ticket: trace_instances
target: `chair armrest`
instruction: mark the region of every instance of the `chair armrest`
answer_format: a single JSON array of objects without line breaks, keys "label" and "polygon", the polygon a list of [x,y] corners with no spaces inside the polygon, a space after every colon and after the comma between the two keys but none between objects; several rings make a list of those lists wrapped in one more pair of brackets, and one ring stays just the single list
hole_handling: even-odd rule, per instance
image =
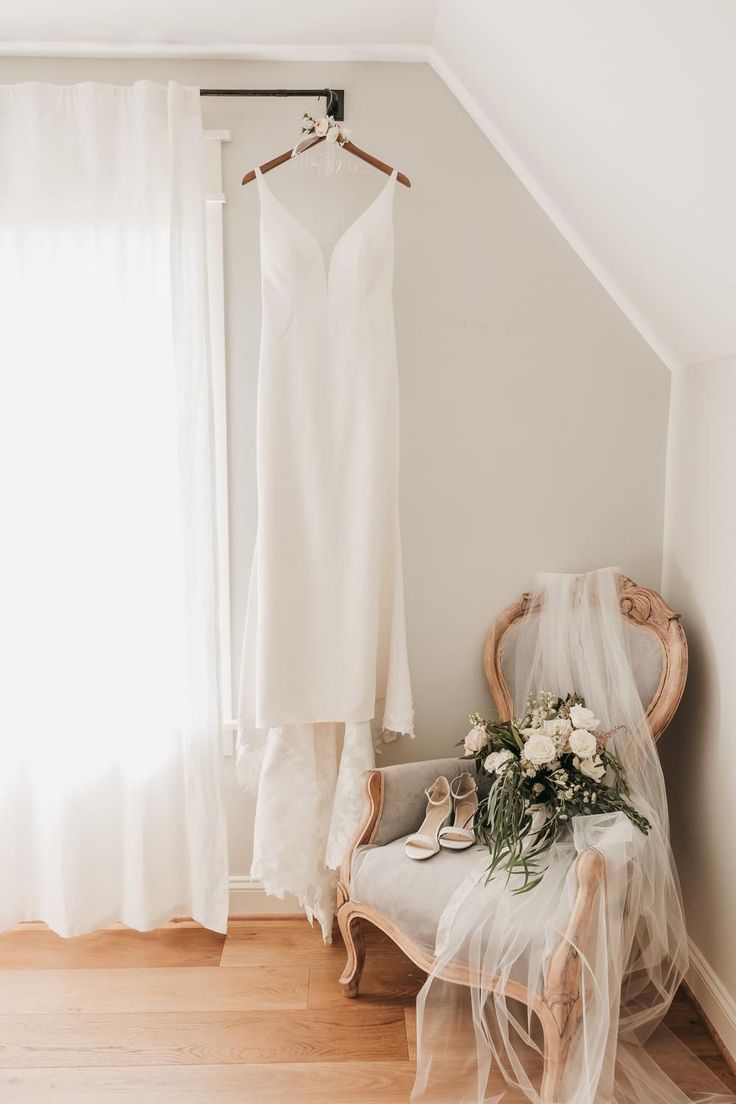
[{"label": "chair armrest", "polygon": [[353,853],[358,847],[368,845],[382,846],[417,830],[423,820],[426,808],[425,791],[440,774],[451,780],[464,771],[472,768],[472,762],[455,758],[448,758],[420,762],[400,764],[364,772],[361,778],[364,802],[364,813],[356,836],[349,848],[342,865],[340,879],[343,897],[349,896],[350,880]]},{"label": "chair armrest", "polygon": [[605,876],[605,862],[602,853],[593,847],[579,853],[575,863],[577,890],[566,929],[548,958],[543,1002],[550,1010],[561,1035],[565,1034],[570,1038],[574,1032],[580,1017],[580,1010],[582,982],[582,965],[578,948],[587,955],[596,900]]}]

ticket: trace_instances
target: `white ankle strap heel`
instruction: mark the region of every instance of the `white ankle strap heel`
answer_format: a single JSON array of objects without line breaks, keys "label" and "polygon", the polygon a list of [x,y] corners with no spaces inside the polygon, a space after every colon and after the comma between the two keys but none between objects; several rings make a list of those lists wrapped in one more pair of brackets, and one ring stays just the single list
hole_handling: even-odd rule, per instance
[{"label": "white ankle strap heel", "polygon": [[452,811],[452,799],[448,780],[440,775],[426,792],[427,800],[427,808],[425,818],[417,833],[408,837],[405,843],[405,852],[408,857],[415,860],[424,860],[438,853],[440,849],[439,836],[451,819]]},{"label": "white ankle strap heel", "polygon": [[466,771],[454,779],[450,787],[450,791],[454,804],[454,816],[452,824],[440,829],[438,842],[442,848],[461,850],[471,847],[475,841],[474,822],[478,807],[477,787],[475,777]]}]

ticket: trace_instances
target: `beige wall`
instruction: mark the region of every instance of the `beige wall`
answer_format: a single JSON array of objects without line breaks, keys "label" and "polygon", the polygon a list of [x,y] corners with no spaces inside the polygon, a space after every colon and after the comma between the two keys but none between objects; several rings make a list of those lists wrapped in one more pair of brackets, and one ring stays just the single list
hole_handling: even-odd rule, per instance
[{"label": "beige wall", "polygon": [[[384,761],[446,755],[465,730],[468,711],[489,707],[480,662],[484,633],[495,614],[529,584],[535,569],[584,570],[614,562],[643,584],[660,585],[665,450],[670,374],[637,334],[434,73],[423,64],[331,64],[0,59],[0,80],[103,81],[125,83],[141,77],[218,86],[335,86],[347,89],[347,121],[357,142],[407,171],[414,184],[410,192],[397,188],[396,306],[402,401],[402,514],[410,653],[417,710],[417,740],[389,747]],[[229,382],[232,592],[234,655],[238,656],[256,517],[253,440],[259,328],[258,199],[255,188],[240,189],[242,171],[290,146],[298,134],[302,104],[294,100],[221,100],[204,101],[206,126],[231,129],[233,140],[225,149],[225,230]],[[271,185],[298,215],[328,238],[349,222],[382,184],[377,175],[368,171],[321,180],[317,169],[294,164],[271,176]],[[247,872],[251,808],[229,782],[233,873]]]},{"label": "beige wall", "polygon": [[[683,704],[667,736],[666,766],[674,848],[679,867],[691,939],[731,998],[731,1018],[736,1007],[736,964],[734,862],[736,819],[734,748],[734,718],[736,714],[736,512],[733,505],[736,452],[733,415],[736,410],[736,356],[722,361],[680,370],[674,374],[668,469],[663,584],[669,600],[683,615],[690,648],[690,672]],[[716,1024],[727,1044],[736,1053],[736,1020]],[[713,1020],[720,1013],[707,1008]]]}]

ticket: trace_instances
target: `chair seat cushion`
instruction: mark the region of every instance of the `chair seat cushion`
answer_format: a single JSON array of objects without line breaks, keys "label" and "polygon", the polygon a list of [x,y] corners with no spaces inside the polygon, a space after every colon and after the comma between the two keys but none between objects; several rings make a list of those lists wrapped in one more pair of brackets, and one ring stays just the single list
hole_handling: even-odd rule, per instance
[{"label": "chair seat cushion", "polygon": [[368,846],[357,849],[353,860],[351,898],[379,912],[412,941],[430,953],[434,953],[437,929],[441,915],[451,896],[466,877],[477,872],[487,860],[487,850],[474,847],[461,851],[440,850],[438,854],[425,861],[413,861],[403,852],[407,836],[382,846]]}]

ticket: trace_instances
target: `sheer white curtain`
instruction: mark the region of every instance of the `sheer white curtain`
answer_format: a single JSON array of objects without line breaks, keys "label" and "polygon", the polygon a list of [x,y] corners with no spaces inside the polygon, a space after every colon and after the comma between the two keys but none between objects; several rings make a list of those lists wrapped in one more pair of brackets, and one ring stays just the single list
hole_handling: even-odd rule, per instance
[{"label": "sheer white curtain", "polygon": [[39,918],[66,936],[119,920],[144,930],[181,913],[224,931],[227,913],[227,862],[218,747],[220,725],[213,450],[207,319],[201,122],[198,90],[140,82],[133,86],[24,84],[0,87],[0,812],[0,927]]}]

